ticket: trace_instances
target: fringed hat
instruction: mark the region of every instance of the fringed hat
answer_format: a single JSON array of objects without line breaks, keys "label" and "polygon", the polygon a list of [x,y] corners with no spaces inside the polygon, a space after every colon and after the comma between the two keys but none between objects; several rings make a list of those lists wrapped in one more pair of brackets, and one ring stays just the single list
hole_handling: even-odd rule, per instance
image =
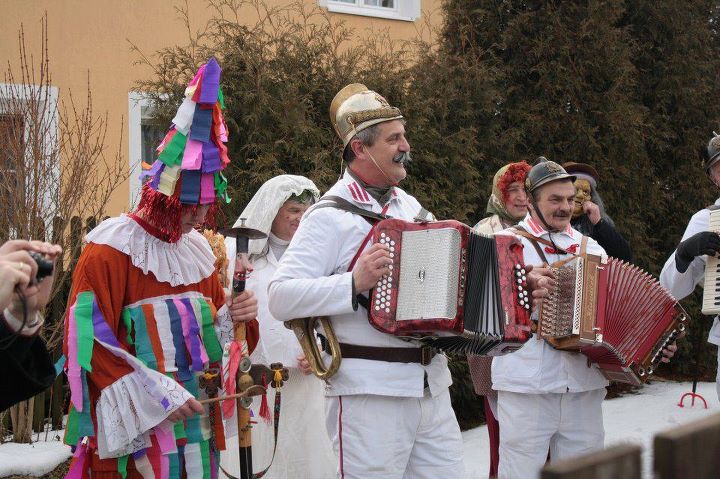
[{"label": "fringed hat", "polygon": [[170,129],[156,150],[159,155],[152,165],[145,163],[141,177],[145,182],[138,210],[157,227],[172,237],[179,238],[180,233],[173,231],[179,227],[179,217],[183,205],[213,205],[218,198],[227,203],[230,199],[227,194],[227,180],[221,172],[230,162],[225,144],[228,139],[228,132],[222,113],[224,102],[220,84],[221,68],[213,57],[206,64],[202,65],[185,90],[185,98],[172,121]]},{"label": "fringed hat", "polygon": [[401,111],[396,107],[391,106],[386,99],[374,91],[370,90],[363,84],[355,83],[346,86],[337,93],[331,103],[330,110],[330,120],[337,134],[343,142],[343,149],[347,146],[351,139],[359,132],[369,127],[382,122],[403,118]]}]

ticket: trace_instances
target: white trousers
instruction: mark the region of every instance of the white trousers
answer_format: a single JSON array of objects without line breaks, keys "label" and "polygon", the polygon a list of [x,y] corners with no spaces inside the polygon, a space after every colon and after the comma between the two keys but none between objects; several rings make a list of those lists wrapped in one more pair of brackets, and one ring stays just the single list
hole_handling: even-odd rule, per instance
[{"label": "white trousers", "polygon": [[464,448],[457,420],[451,405],[448,389],[433,399],[428,393],[422,398],[406,398],[371,395],[357,395],[333,397],[326,397],[326,423],[328,432],[340,461],[337,477],[343,479],[413,479],[464,478],[463,454]]},{"label": "white trousers", "polygon": [[602,402],[607,391],[603,388],[585,392],[573,393],[523,394],[504,391],[499,391],[498,400],[498,417],[500,428],[499,468],[498,473],[499,479],[530,479],[539,477],[539,472],[544,465],[549,451],[552,461],[563,460],[603,448],[604,444],[604,431],[602,413]]}]

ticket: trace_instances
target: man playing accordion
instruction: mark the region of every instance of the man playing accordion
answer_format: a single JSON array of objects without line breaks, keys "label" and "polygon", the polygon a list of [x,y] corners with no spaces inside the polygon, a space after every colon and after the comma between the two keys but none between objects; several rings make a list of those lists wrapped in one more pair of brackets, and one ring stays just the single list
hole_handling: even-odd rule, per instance
[{"label": "man playing accordion", "polygon": [[[516,352],[494,358],[492,368],[492,385],[498,392],[498,418],[500,425],[500,460],[498,474],[500,478],[534,478],[545,462],[549,450],[553,460],[561,460],[603,447],[604,435],[601,405],[608,382],[596,367],[582,354],[557,350],[535,335]],[[499,234],[516,234],[523,243],[525,264],[539,266],[552,264],[579,252],[584,243],[587,253],[605,256],[604,250],[592,239],[583,240],[583,235],[570,226],[575,196],[574,178],[555,162],[545,161],[534,166],[528,174],[525,182],[531,214],[513,228]],[[551,286],[549,279],[541,279],[540,286]]]},{"label": "man playing accordion", "polygon": [[[661,284],[671,292],[676,299],[680,300],[691,294],[699,282],[706,277],[706,264],[709,258],[717,255],[720,250],[720,237],[716,230],[711,232],[710,223],[711,213],[720,209],[720,197],[714,204],[699,211],[692,216],[683,235],[680,243],[675,251],[667,260],[662,270],[660,277]],[[720,135],[715,135],[708,144],[708,154],[704,166],[705,171],[714,185],[720,187]],[[709,333],[708,343],[720,346],[720,321],[716,315]],[[716,381],[718,395],[720,399],[720,368]],[[720,365],[720,348],[717,359]],[[709,313],[704,306],[703,313]]]},{"label": "man playing accordion", "polygon": [[280,321],[313,316],[328,316],[340,344],[343,360],[337,373],[326,382],[326,425],[339,457],[338,478],[463,478],[463,445],[458,424],[451,406],[448,388],[452,381],[445,356],[376,330],[369,324],[367,309],[358,304],[357,293],[367,293],[388,270],[391,260],[387,245],[376,244],[369,246],[370,223],[363,214],[386,214],[399,219],[411,220],[419,215],[430,216],[414,198],[397,186],[406,176],[405,165],[410,158],[403,117],[399,109],[391,106],[382,96],[360,84],[352,84],[342,89],[332,102],[330,117],[344,148],[343,159],[349,164],[342,177],[315,206],[308,210],[268,286],[270,313]]}]

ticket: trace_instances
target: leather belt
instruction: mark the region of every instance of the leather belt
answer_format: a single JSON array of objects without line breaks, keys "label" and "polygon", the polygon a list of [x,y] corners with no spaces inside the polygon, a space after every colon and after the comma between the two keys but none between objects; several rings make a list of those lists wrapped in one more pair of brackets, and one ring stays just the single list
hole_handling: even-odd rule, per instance
[{"label": "leather belt", "polygon": [[[426,345],[418,348],[377,347],[339,343],[342,358],[351,358],[391,362],[414,363],[418,363],[424,366],[429,365],[436,353],[432,347]],[[322,335],[317,335],[320,339],[322,348],[326,353],[330,353],[329,347],[326,338]]]}]

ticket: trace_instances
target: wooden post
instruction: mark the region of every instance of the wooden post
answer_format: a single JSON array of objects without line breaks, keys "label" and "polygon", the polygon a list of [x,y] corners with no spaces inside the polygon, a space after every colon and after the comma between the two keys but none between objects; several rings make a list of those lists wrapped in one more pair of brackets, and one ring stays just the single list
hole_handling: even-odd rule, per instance
[{"label": "wooden post", "polygon": [[720,477],[720,413],[691,423],[680,426],[656,435],[654,439],[654,464],[655,478],[660,479],[712,479]]},{"label": "wooden post", "polygon": [[544,467],[541,473],[541,479],[641,479],[641,456],[642,448],[638,445],[619,445],[573,459],[553,463]]}]

